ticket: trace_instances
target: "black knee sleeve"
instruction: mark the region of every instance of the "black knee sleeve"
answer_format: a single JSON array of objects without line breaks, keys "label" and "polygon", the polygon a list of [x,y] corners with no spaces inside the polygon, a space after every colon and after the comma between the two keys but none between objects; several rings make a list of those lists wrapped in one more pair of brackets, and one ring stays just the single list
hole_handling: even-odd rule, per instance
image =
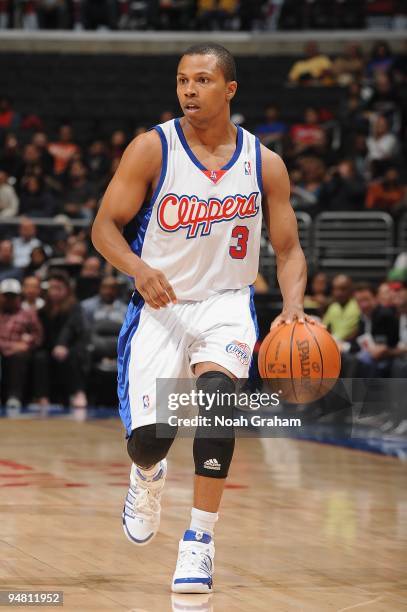
[{"label": "black knee sleeve", "polygon": [[216,424],[215,417],[225,417],[229,419],[233,417],[233,404],[229,405],[227,401],[222,401],[221,395],[234,394],[236,390],[234,381],[224,373],[215,371],[203,373],[197,380],[197,390],[216,398],[209,412],[204,405],[200,407],[199,414],[210,418],[212,424],[210,428],[203,426],[197,427],[194,440],[193,451],[195,466],[195,474],[215,478],[223,478],[227,477],[235,446],[235,434],[233,425]]},{"label": "black knee sleeve", "polygon": [[[168,425],[164,424],[160,424],[160,438],[157,437],[156,424],[151,424],[134,429],[131,434],[127,443],[127,450],[130,457],[135,464],[146,469],[154,465],[167,456],[169,450],[174,440],[176,434],[176,430]],[[168,428],[168,434],[166,434],[165,428]]]}]

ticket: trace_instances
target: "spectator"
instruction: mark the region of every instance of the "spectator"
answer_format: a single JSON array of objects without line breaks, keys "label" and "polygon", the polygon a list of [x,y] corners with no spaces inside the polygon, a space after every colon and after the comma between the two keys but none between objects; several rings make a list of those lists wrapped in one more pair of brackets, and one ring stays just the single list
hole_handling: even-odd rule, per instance
[{"label": "spectator", "polygon": [[49,153],[54,157],[54,171],[57,176],[63,173],[67,167],[69,162],[79,150],[78,146],[73,141],[73,135],[71,125],[65,124],[60,126],[59,131],[59,140],[49,144],[48,149]]},{"label": "spectator", "polygon": [[314,152],[319,150],[326,142],[324,130],[320,124],[317,110],[312,107],[307,107],[304,112],[304,121],[301,123],[297,123],[292,126],[290,132],[290,136],[293,147],[294,156],[303,153]]},{"label": "spectator", "polygon": [[2,96],[0,99],[0,129],[7,130],[14,130],[18,129],[20,122],[20,118],[17,112],[13,108],[10,98],[6,96]]},{"label": "spectator", "polygon": [[33,218],[38,217],[53,217],[56,212],[56,204],[54,199],[50,192],[46,190],[42,177],[32,175],[24,176],[21,182],[20,208],[19,210],[20,214]]},{"label": "spectator", "polygon": [[24,272],[26,276],[34,276],[40,280],[44,280],[47,274],[48,270],[48,256],[43,246],[38,246],[33,248],[31,252],[30,261]]},{"label": "spectator", "polygon": [[71,163],[68,172],[68,181],[63,198],[64,202],[63,209],[65,214],[72,218],[78,218],[91,219],[94,215],[96,207],[96,194],[95,189],[88,180],[88,172],[86,167],[83,162],[78,160]]},{"label": "spectator", "polygon": [[68,275],[61,271],[56,271],[48,278],[48,289],[44,306],[39,312],[39,317],[44,329],[44,341],[34,358],[35,387],[34,394],[40,405],[46,409],[54,395],[58,400],[66,402],[68,398],[79,420],[86,416],[87,401],[85,391],[85,364],[83,358],[83,353],[87,338],[83,312],[75,299]]},{"label": "spectator", "polygon": [[388,120],[380,114],[373,123],[372,135],[366,140],[368,154],[367,157],[371,165],[373,176],[375,177],[383,173],[383,172],[389,164],[396,156],[398,152],[398,143],[395,135],[390,132]]},{"label": "spectator", "polygon": [[5,398],[6,409],[9,416],[15,416],[20,412],[24,397],[25,385],[27,381],[28,369],[33,349],[39,346],[42,340],[42,329],[36,313],[31,310],[24,310],[21,306],[21,285],[17,279],[7,279],[0,282],[0,353],[2,357],[2,372],[3,394]]},{"label": "spectator", "polygon": [[101,260],[95,256],[91,256],[86,259],[83,264],[81,272],[81,277],[86,278],[100,278],[101,272]]},{"label": "spectator", "polygon": [[88,322],[91,327],[98,321],[102,320],[104,321],[109,320],[121,325],[123,322],[127,309],[127,305],[118,298],[119,294],[119,285],[116,277],[108,276],[103,279],[100,286],[99,294],[83,301],[81,305]]},{"label": "spectator", "polygon": [[14,257],[14,265],[18,268],[24,268],[29,265],[31,253],[34,247],[41,246],[40,240],[36,236],[37,231],[35,226],[31,219],[27,218],[22,218],[19,227],[19,237],[13,239]]},{"label": "spectator", "polygon": [[332,297],[333,301],[328,308],[323,318],[323,322],[335,338],[341,342],[350,340],[354,338],[357,332],[359,320],[360,312],[358,305],[353,295],[353,284],[351,278],[343,274],[334,277],[332,284]]},{"label": "spectator", "polygon": [[389,308],[394,309],[394,295],[392,290],[388,282],[382,282],[377,289],[376,295],[377,303],[381,306],[385,308]]},{"label": "spectator", "polygon": [[68,12],[67,11],[67,0],[39,0],[38,12],[40,29],[63,29],[67,27]]},{"label": "spectator", "polygon": [[282,149],[282,141],[287,132],[287,126],[279,117],[279,109],[275,106],[268,106],[265,111],[265,122],[257,127],[255,131],[261,142],[266,146],[281,153]]},{"label": "spectator", "polygon": [[385,173],[383,178],[373,182],[369,185],[366,197],[366,208],[383,210],[394,214],[407,207],[407,191],[406,186],[401,183],[399,171],[394,167],[389,167]]},{"label": "spectator", "polygon": [[22,158],[22,162],[21,175],[32,175],[41,176],[43,172],[42,162],[41,157],[41,153],[35,145],[31,144],[27,144],[24,148]]},{"label": "spectator", "polygon": [[320,196],[321,209],[325,211],[355,211],[362,210],[364,204],[365,192],[365,184],[363,178],[357,174],[354,162],[350,159],[345,159],[336,166],[330,168],[328,173],[325,178],[325,182],[321,189]]},{"label": "spectator", "polygon": [[9,179],[8,175],[6,171],[0,169],[0,217],[4,218],[16,216],[18,213],[19,204],[19,200],[13,185],[9,183]]},{"label": "spectator", "polygon": [[379,41],[373,46],[371,54],[371,58],[367,65],[366,73],[369,78],[373,78],[377,72],[390,72],[392,68],[394,62],[394,58],[389,45],[386,41]]},{"label": "spectator", "polygon": [[46,304],[41,296],[41,283],[38,277],[34,276],[26,276],[22,284],[22,308],[25,310],[33,310],[37,312],[39,310]]},{"label": "spectator", "polygon": [[307,85],[320,82],[327,74],[332,72],[332,62],[328,57],[320,52],[316,42],[308,42],[304,49],[305,58],[296,62],[291,69],[288,76],[290,83],[295,84],[302,84]]},{"label": "spectator", "polygon": [[333,63],[333,73],[335,76],[338,84],[342,86],[349,86],[351,83],[360,81],[364,71],[364,56],[360,44],[356,43],[348,43],[345,48],[344,53],[338,56]]},{"label": "spectator", "polygon": [[301,171],[301,179],[298,185],[298,190],[296,190],[296,196],[300,199],[293,203],[295,209],[308,211],[311,215],[319,211],[319,200],[326,169],[324,163],[320,158],[313,156],[308,156],[300,159],[298,165]]},{"label": "spectator", "polygon": [[104,278],[100,286],[99,295],[88,299],[82,302],[82,307],[84,311],[90,333],[90,343],[89,345],[90,357],[94,366],[98,365],[101,370],[108,371],[115,371],[117,368],[116,364],[117,348],[117,337],[125,317],[127,309],[127,306],[118,298],[119,288],[118,282],[116,278],[110,276]]},{"label": "spectator", "polygon": [[106,146],[102,140],[96,140],[90,144],[86,161],[89,172],[89,180],[96,189],[101,191],[104,178],[109,170],[110,162],[108,154],[107,156]]},{"label": "spectator", "polygon": [[238,5],[237,0],[198,0],[198,10],[197,8],[198,23],[201,30],[223,30],[228,26],[230,27],[229,21],[237,13]]},{"label": "spectator", "polygon": [[48,148],[49,147],[48,138],[47,134],[43,131],[36,131],[33,135],[31,143],[39,152],[39,159],[45,175],[48,176],[53,174],[54,162],[53,156],[49,153]]},{"label": "spectator", "polygon": [[121,158],[127,145],[127,139],[124,130],[116,130],[111,134],[110,147],[110,154],[113,159],[117,158]]},{"label": "spectator", "polygon": [[8,133],[5,138],[3,149],[0,159],[0,165],[7,173],[11,177],[16,178],[21,175],[22,161],[19,148],[19,144],[16,135],[13,133]]},{"label": "spectator", "polygon": [[388,73],[380,72],[375,75],[375,85],[371,96],[366,105],[366,109],[374,113],[384,115],[388,120],[394,131],[398,130],[400,126],[400,120],[401,102],[399,94],[394,86]]},{"label": "spectator", "polygon": [[12,241],[8,240],[0,240],[0,281],[11,278],[17,279],[21,279],[21,269],[17,268],[14,264],[14,260],[13,245]]},{"label": "spectator", "polygon": [[374,288],[367,283],[359,283],[354,290],[354,296],[360,311],[357,333],[357,343],[361,349],[358,353],[357,357],[360,364],[359,373],[364,377],[373,377],[390,373],[389,350],[397,346],[399,332],[397,318],[393,310],[382,307],[378,302]]},{"label": "spectator", "polygon": [[312,278],[309,292],[305,295],[304,302],[304,306],[307,310],[312,309],[317,311],[318,316],[322,317],[328,306],[331,300],[330,295],[330,288],[327,274],[323,272],[317,272]]}]

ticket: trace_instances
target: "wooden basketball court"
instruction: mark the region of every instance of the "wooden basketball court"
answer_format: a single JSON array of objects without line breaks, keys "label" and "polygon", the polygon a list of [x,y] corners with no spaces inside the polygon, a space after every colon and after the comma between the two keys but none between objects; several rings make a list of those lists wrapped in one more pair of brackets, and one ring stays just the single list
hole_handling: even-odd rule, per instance
[{"label": "wooden basketball court", "polygon": [[138,548],[127,541],[122,533],[121,510],[128,484],[129,464],[119,420],[93,421],[81,424],[68,420],[1,420],[0,425],[0,590],[64,591],[64,610],[130,610],[134,612],[195,611],[237,612],[278,611],[329,611],[386,612],[407,610],[407,504],[406,465],[397,459],[325,445],[281,439],[239,439],[216,533],[216,554],[215,593],[211,596],[170,595],[170,582],[177,556],[177,543],[189,521],[193,468],[190,440],[178,439],[169,456],[169,474],[163,501],[162,529],[150,546]]}]

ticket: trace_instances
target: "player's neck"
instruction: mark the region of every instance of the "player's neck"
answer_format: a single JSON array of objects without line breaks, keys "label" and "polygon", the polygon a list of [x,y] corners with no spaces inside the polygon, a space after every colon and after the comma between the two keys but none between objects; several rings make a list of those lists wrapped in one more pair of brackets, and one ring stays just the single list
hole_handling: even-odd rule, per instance
[{"label": "player's neck", "polygon": [[185,135],[190,144],[197,141],[209,149],[216,149],[220,144],[224,144],[236,141],[236,128],[228,116],[213,120],[209,123],[200,125],[192,125],[185,116],[181,121],[181,125]]}]

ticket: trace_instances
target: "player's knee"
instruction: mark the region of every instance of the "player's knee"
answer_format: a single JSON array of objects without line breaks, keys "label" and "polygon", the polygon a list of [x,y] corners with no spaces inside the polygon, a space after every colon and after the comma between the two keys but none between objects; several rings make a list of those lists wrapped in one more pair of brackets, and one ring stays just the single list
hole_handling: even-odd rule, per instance
[{"label": "player's knee", "polygon": [[215,478],[226,478],[232,460],[235,444],[235,434],[231,419],[233,417],[234,395],[236,391],[235,382],[223,372],[211,371],[203,374],[197,380],[197,389],[205,394],[206,401],[200,407],[200,415],[205,416],[211,421],[209,426],[204,424],[198,427],[196,431],[193,450],[195,467],[195,474]]},{"label": "player's knee", "polygon": [[175,428],[165,424],[160,424],[160,437],[157,437],[156,424],[151,424],[134,429],[131,434],[127,443],[127,450],[130,457],[135,464],[146,469],[154,465],[166,457],[176,434]]}]

